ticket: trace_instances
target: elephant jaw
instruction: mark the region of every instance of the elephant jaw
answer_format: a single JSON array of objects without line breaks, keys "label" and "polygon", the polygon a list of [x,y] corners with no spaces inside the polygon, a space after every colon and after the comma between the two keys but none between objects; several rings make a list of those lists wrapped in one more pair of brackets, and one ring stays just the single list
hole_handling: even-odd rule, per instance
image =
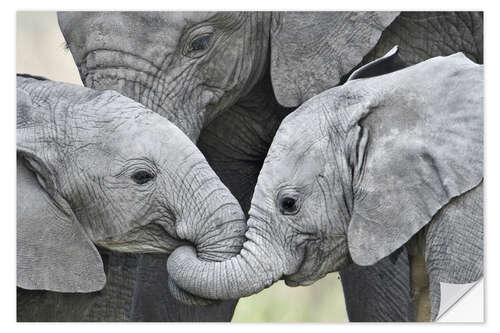
[{"label": "elephant jaw", "polygon": [[[284,275],[283,278],[287,286],[293,287],[300,286],[308,286],[321,279],[329,273],[338,271],[346,267],[351,262],[348,253],[342,254],[337,258],[332,254],[329,255],[330,260],[326,259],[320,255],[323,251],[318,251],[320,246],[329,240],[322,239],[318,237],[314,237],[310,235],[303,235],[307,238],[298,246],[302,248],[302,259],[300,260],[296,270],[292,274]],[[333,245],[333,249],[343,246],[341,242],[337,246]]]},{"label": "elephant jaw", "polygon": [[104,239],[94,241],[95,244],[113,251],[128,253],[144,253],[164,255],[168,256],[171,253],[178,247],[186,244],[186,242],[179,239],[171,234],[170,228],[165,228],[162,223],[153,222],[145,225],[134,228],[125,233],[108,237]]}]

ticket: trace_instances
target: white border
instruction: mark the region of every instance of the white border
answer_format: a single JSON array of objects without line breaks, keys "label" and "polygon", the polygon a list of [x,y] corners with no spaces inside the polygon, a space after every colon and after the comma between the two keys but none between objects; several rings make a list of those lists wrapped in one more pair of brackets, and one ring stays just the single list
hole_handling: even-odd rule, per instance
[{"label": "white border", "polygon": [[[199,329],[220,332],[226,329],[234,329],[251,332],[257,329],[273,331],[280,330],[302,331],[311,325],[310,329],[330,331],[337,329],[347,329],[351,332],[361,332],[366,333],[366,329],[379,329],[385,331],[413,331],[450,329],[456,332],[465,332],[495,325],[498,317],[496,306],[492,304],[499,294],[498,264],[494,259],[500,242],[494,238],[500,237],[498,212],[495,208],[500,187],[499,176],[494,172],[500,170],[499,159],[500,154],[498,146],[500,128],[500,108],[498,104],[499,85],[496,79],[498,75],[498,60],[500,53],[498,42],[500,16],[494,1],[465,1],[461,0],[447,1],[425,0],[406,2],[400,0],[382,1],[317,1],[313,0],[301,1],[282,1],[254,0],[246,2],[224,1],[195,1],[183,0],[178,2],[168,1],[157,2],[144,0],[138,1],[121,1],[113,3],[94,0],[77,1],[46,0],[42,1],[4,1],[1,14],[3,49],[1,55],[3,103],[2,105],[1,132],[2,159],[0,164],[2,179],[1,193],[2,231],[2,299],[0,313],[2,317],[2,328],[7,330],[65,332],[69,329],[73,332],[85,332],[104,329],[108,332],[135,332],[143,327],[149,330],[171,330],[182,331]],[[424,327],[418,324],[343,324],[313,324],[278,325],[179,324],[167,323],[156,324],[132,323],[110,324],[15,324],[15,317],[15,202],[15,133],[14,129],[15,99],[15,10],[59,10],[83,10],[207,10],[212,9],[243,10],[485,10],[485,62],[486,112],[485,117],[486,157],[485,178],[486,189],[485,200],[485,246],[486,256],[485,265],[487,290],[485,312],[486,325],[440,324],[428,324]]]}]

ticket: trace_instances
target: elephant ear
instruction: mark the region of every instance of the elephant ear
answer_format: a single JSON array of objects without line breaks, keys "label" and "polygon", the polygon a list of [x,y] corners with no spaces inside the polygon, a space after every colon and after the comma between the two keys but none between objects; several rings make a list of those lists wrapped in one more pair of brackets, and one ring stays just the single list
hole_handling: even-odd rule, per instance
[{"label": "elephant ear", "polygon": [[398,46],[394,46],[392,49],[383,56],[361,67],[353,72],[349,77],[347,81],[355,80],[356,79],[367,78],[382,75],[396,71],[402,69],[406,67],[406,65],[400,57],[399,54],[399,50]]},{"label": "elephant ear", "polygon": [[286,107],[295,107],[317,94],[340,83],[341,78],[361,63],[363,58],[377,43],[383,30],[398,16],[399,12],[280,12],[273,15],[271,31],[271,76],[274,92],[279,103]]},{"label": "elephant ear", "polygon": [[480,183],[483,177],[483,68],[467,59],[462,53],[446,57],[437,57],[399,71],[369,79],[352,81],[341,88],[350,91],[361,91],[367,94],[352,113],[351,131],[357,138],[352,146],[350,159],[353,166],[354,205],[348,230],[349,249],[354,262],[360,265],[370,265],[387,256],[400,247],[431,220],[436,213],[453,198],[465,193]]},{"label": "elephant ear", "polygon": [[61,292],[93,292],[103,288],[106,280],[101,258],[97,250],[80,225],[69,205],[57,191],[57,183],[47,159],[48,153],[44,151],[42,140],[36,140],[36,133],[40,130],[33,118],[33,112],[43,112],[43,110],[32,105],[30,97],[25,91],[18,89],[17,146],[17,286],[26,289],[40,289]]}]

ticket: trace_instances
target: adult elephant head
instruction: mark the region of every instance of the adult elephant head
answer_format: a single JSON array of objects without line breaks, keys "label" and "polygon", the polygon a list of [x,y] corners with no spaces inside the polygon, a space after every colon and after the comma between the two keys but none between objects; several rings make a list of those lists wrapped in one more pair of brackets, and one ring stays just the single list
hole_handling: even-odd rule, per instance
[{"label": "adult elephant head", "polygon": [[279,104],[288,107],[295,107],[316,94],[339,83],[342,76],[351,71],[376,44],[382,32],[396,17],[397,13],[383,12],[285,13],[255,12],[190,13],[170,12],[105,12],[85,13],[63,12],[58,14],[61,29],[80,72],[84,85],[98,89],[114,89],[138,101],[174,122],[194,141],[198,140],[201,130],[221,112],[247,95],[269,69],[273,88]]},{"label": "adult elephant head", "polygon": [[372,77],[384,63],[383,59],[355,73],[345,85],[328,90],[311,99],[283,121],[270,148],[255,189],[246,236],[248,240],[244,245],[241,254],[224,262],[210,263],[197,259],[190,247],[179,247],[169,258],[168,265],[173,279],[180,287],[203,297],[219,299],[237,298],[259,292],[281,278],[291,285],[308,285],[329,273],[343,269],[353,261],[359,265],[372,265],[395,252],[415,236],[426,240],[424,274],[429,274],[432,306],[419,309],[416,319],[435,318],[439,311],[439,282],[464,283],[476,281],[482,274],[483,84],[483,66],[473,63],[461,53],[446,57],[436,57],[416,65],[387,74]]},{"label": "adult elephant head", "polygon": [[[106,280],[102,262],[95,245],[121,252],[159,254],[166,256],[178,246],[190,242],[199,248],[199,255],[207,260],[221,260],[239,252],[246,227],[244,215],[237,201],[214,173],[201,153],[185,134],[167,120],[136,102],[113,91],[98,92],[84,87],[30,77],[17,76],[18,107],[17,120],[17,200],[18,208],[17,257],[17,286],[31,290],[46,290],[67,293],[88,293],[103,289]],[[22,312],[21,317],[30,315]]]}]

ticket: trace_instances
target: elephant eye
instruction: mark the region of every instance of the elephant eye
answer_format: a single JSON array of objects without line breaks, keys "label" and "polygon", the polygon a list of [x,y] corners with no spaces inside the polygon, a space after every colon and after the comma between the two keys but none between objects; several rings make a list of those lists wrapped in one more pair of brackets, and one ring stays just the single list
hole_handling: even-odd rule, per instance
[{"label": "elephant eye", "polygon": [[204,50],[208,48],[211,38],[211,34],[207,34],[199,37],[195,39],[191,42],[191,51],[195,51]]},{"label": "elephant eye", "polygon": [[298,212],[298,208],[296,199],[289,197],[285,197],[281,199],[280,204],[280,209],[282,213],[283,214],[288,215],[292,215],[297,213]]},{"label": "elephant eye", "polygon": [[186,48],[185,52],[184,53],[185,55],[192,58],[196,58],[200,57],[206,53],[206,52],[203,51],[207,51],[210,47],[212,41],[213,33],[204,33],[206,34],[199,35],[190,41]]},{"label": "elephant eye", "polygon": [[135,183],[140,184],[144,184],[155,178],[155,176],[151,173],[147,171],[141,170],[142,171],[135,172],[131,177]]}]

